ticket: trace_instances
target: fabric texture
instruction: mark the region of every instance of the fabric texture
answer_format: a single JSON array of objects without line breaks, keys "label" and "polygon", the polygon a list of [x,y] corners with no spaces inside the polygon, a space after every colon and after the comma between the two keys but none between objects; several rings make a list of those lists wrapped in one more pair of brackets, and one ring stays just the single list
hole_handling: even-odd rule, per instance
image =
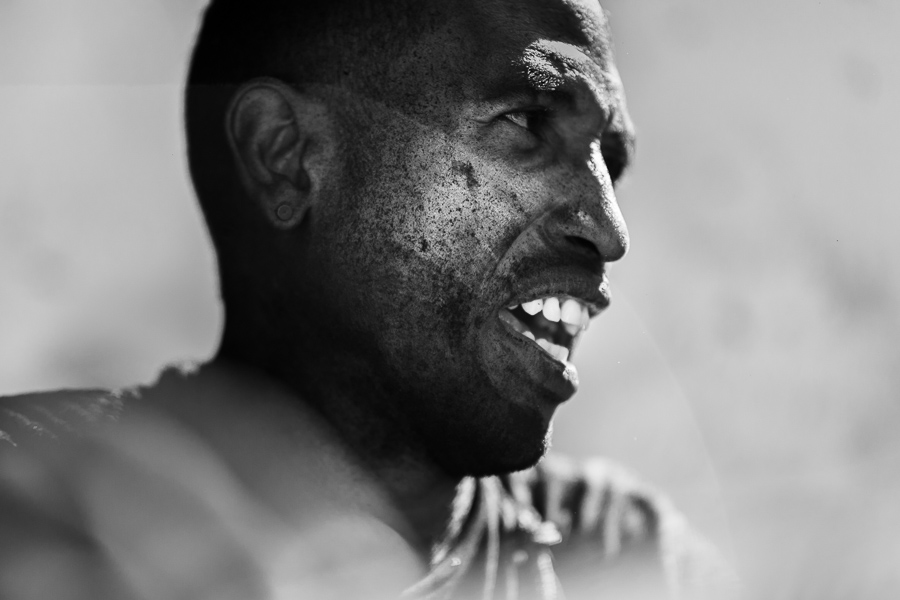
[{"label": "fabric texture", "polygon": [[[460,485],[444,535],[432,549],[426,571],[418,575],[402,561],[378,557],[380,548],[397,548],[403,533],[372,483],[312,419],[302,465],[271,474],[276,482],[297,474],[299,488],[280,488],[265,511],[256,511],[257,498],[245,502],[246,489],[267,490],[251,480],[257,470],[251,462],[243,474],[234,465],[256,449],[266,455],[279,450],[265,445],[279,433],[257,426],[241,412],[251,396],[264,396],[259,383],[207,377],[187,372],[168,371],[155,387],[122,391],[74,390],[0,398],[0,526],[6,533],[0,547],[0,596],[14,600],[54,596],[59,598],[210,597],[390,597],[374,586],[329,584],[390,573],[409,587],[393,588],[403,600],[616,598],[737,599],[738,581],[712,546],[695,533],[667,500],[620,465],[601,459],[579,463],[550,455],[533,469],[500,477],[468,478]],[[210,447],[194,444],[190,417],[175,426],[143,416],[145,405],[179,398],[179,407],[205,396],[210,408],[197,401],[197,423],[207,422],[210,414],[223,415],[224,443]],[[80,568],[59,589],[42,592],[14,573],[31,547],[39,558],[59,554]],[[130,524],[157,513],[160,533],[169,521],[179,524],[152,549],[141,546]],[[285,489],[292,499],[307,494],[310,515],[269,517]],[[191,547],[191,557],[210,555],[202,563],[166,564],[167,547]],[[352,515],[353,528],[328,528],[329,514]],[[127,432],[99,445],[82,445],[98,431]],[[233,394],[234,416],[215,407],[221,395]],[[148,510],[141,503],[162,488],[172,490]],[[161,573],[173,582],[165,586],[143,581]],[[100,491],[83,492],[79,479],[91,481]],[[159,435],[170,436],[163,448],[152,445]],[[117,453],[126,457],[121,468],[111,466]],[[187,542],[173,536],[196,529]],[[336,510],[344,496],[359,497]],[[364,567],[348,570],[342,561]],[[306,578],[322,579],[311,588]],[[297,547],[297,553],[272,550]],[[269,405],[255,397],[256,407]],[[207,572],[205,581],[192,581]]]}]

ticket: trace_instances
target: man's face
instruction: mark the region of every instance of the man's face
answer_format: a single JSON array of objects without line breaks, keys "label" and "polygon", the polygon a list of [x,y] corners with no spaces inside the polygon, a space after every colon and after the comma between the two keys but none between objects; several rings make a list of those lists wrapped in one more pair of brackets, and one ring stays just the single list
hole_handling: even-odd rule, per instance
[{"label": "man's face", "polygon": [[595,0],[506,1],[457,6],[440,31],[427,37],[385,75],[391,81],[379,98],[350,93],[344,135],[349,148],[340,191],[312,213],[301,273],[316,284],[316,294],[302,300],[309,318],[307,347],[317,348],[316,369],[347,373],[341,393],[367,399],[366,409],[392,420],[399,436],[407,436],[450,472],[475,475],[527,468],[543,454],[554,410],[577,390],[577,373],[568,359],[583,325],[609,303],[604,265],[624,255],[628,235],[614,198],[613,181],[629,158],[632,136],[606,34],[605,18]]}]

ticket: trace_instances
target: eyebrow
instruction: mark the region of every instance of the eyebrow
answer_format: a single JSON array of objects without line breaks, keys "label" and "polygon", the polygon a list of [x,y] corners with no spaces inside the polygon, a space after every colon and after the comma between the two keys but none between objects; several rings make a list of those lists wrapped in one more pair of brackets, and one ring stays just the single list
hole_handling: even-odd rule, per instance
[{"label": "eyebrow", "polygon": [[494,112],[514,106],[522,108],[533,105],[567,108],[576,108],[580,100],[588,104],[587,112],[593,110],[602,116],[602,128],[594,133],[600,134],[601,147],[611,178],[615,182],[631,163],[634,152],[634,137],[622,104],[621,90],[617,86],[618,79],[605,64],[573,44],[543,40],[539,40],[529,45],[514,63],[518,68],[497,80],[484,102]]},{"label": "eyebrow", "polygon": [[523,50],[517,59],[513,61],[514,69],[506,72],[487,91],[486,103],[493,105],[520,103],[546,103],[573,106],[583,98],[596,105],[603,114],[609,115],[613,108],[611,100],[615,95],[605,66],[576,46],[562,42],[538,40]]}]

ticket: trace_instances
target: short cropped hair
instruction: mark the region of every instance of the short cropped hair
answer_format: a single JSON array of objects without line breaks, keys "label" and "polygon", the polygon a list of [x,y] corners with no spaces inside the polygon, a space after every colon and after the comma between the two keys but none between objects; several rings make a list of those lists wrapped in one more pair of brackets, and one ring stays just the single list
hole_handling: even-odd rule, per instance
[{"label": "short cropped hair", "polygon": [[211,0],[203,16],[188,74],[185,97],[185,113],[188,160],[191,177],[219,257],[220,273],[225,268],[223,255],[235,241],[241,239],[247,215],[227,139],[225,119],[230,101],[241,84],[258,77],[273,77],[295,86],[306,84],[330,84],[372,91],[378,87],[381,73],[389,61],[411,45],[428,26],[424,0]]}]

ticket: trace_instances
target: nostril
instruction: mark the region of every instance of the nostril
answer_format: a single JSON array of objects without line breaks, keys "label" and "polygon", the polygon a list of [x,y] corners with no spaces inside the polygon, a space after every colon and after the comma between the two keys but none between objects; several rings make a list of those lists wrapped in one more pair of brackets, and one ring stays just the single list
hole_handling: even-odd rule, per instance
[{"label": "nostril", "polygon": [[565,236],[566,241],[573,246],[580,249],[585,252],[589,253],[593,256],[600,256],[600,252],[595,244],[584,238],[577,236]]}]

